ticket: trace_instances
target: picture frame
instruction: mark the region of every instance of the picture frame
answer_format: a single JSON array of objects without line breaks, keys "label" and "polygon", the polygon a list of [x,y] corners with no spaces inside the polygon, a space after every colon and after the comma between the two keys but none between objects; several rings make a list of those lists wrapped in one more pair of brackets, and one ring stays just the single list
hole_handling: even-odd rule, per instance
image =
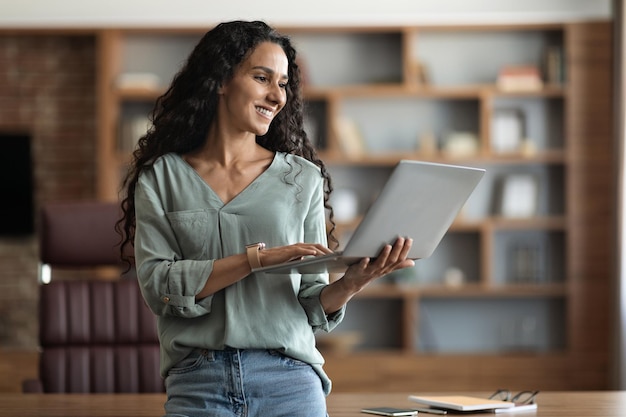
[{"label": "picture frame", "polygon": [[537,215],[538,203],[539,182],[536,177],[531,174],[519,173],[521,174],[511,174],[504,177],[501,186],[500,195],[499,214],[504,217],[513,218],[527,218]]},{"label": "picture frame", "polygon": [[495,109],[492,116],[491,125],[491,147],[492,151],[498,154],[516,153],[520,151],[524,137],[525,119],[524,114],[520,109],[512,108],[503,108],[499,109]]}]

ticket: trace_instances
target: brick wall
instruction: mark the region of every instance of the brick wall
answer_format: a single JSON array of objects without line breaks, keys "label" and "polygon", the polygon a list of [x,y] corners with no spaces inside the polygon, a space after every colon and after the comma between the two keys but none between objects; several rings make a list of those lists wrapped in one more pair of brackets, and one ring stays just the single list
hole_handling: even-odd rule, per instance
[{"label": "brick wall", "polygon": [[[80,34],[36,34],[0,32],[0,132],[28,133],[31,137],[32,149],[35,211],[44,202],[58,200],[89,199],[95,197],[96,101],[95,97],[96,69],[95,36]],[[14,238],[0,237],[0,348],[35,349],[37,345],[37,265],[38,248],[36,236]],[[2,177],[1,181],[11,181]]]}]

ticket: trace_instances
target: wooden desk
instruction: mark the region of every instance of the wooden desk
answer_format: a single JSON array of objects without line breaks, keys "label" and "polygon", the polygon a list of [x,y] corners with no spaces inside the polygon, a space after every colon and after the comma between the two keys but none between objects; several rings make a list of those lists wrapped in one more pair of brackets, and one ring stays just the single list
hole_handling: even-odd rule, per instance
[{"label": "wooden desk", "polygon": [[[165,396],[161,394],[95,394],[89,395],[21,394],[1,393],[0,398],[0,417],[125,417],[157,417],[163,415],[163,404]],[[626,417],[626,391],[596,391],[594,392],[543,392],[538,395],[538,411],[532,412],[502,414],[502,416],[573,417]],[[336,393],[327,398],[330,417],[366,417],[359,411],[363,406],[386,406],[409,407],[413,404],[407,400],[408,394],[402,394]],[[485,416],[494,416],[494,414],[471,414],[472,417]],[[436,416],[429,414],[421,413],[420,416]]]}]

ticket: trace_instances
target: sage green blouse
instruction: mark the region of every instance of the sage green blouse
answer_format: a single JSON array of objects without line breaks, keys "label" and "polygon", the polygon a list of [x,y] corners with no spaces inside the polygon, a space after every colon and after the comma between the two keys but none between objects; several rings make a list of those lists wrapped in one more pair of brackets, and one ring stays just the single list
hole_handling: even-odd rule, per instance
[{"label": "sage green blouse", "polygon": [[225,347],[275,349],[291,357],[311,364],[320,376],[326,394],[330,393],[331,383],[322,368],[324,359],[315,346],[314,332],[318,330],[330,331],[342,320],[345,308],[327,316],[319,301],[320,292],[328,283],[328,274],[285,275],[266,273],[252,274],[209,297],[196,301],[195,296],[204,286],[212,270],[214,260],[245,252],[245,244],[264,242],[270,247],[301,242],[316,242],[327,244],[323,200],[323,179],[317,166],[302,158],[278,152],[269,167],[235,198],[225,205],[204,180],[178,154],[170,153],[156,160],[152,167],[142,173],[137,184],[135,197],[136,211],[135,253],[138,277],[143,295],[152,311],[156,314],[161,348],[161,373],[165,378],[170,368],[196,348],[219,350]]}]

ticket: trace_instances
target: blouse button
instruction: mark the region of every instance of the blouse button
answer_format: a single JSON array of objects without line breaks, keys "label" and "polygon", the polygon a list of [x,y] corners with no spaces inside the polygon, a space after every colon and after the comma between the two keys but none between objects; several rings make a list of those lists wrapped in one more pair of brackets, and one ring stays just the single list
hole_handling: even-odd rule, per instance
[{"label": "blouse button", "polygon": [[165,296],[162,299],[162,301],[165,303],[169,303],[170,299],[169,297]]}]

